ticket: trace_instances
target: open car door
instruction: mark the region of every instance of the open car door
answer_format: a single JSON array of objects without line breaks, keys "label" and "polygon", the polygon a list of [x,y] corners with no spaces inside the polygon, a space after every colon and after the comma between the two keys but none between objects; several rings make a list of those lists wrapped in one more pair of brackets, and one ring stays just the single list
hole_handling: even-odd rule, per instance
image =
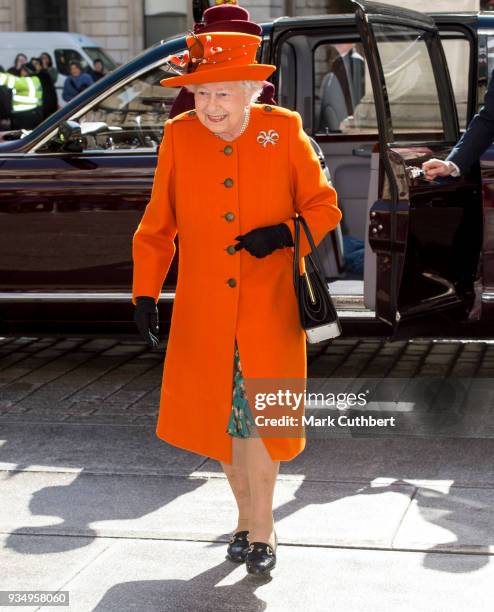
[{"label": "open car door", "polygon": [[[378,127],[380,156],[378,198],[370,209],[369,242],[377,257],[376,302],[376,316],[390,325],[395,337],[404,333],[416,335],[436,327],[440,321],[454,324],[467,319],[474,302],[474,288],[482,241],[482,197],[479,165],[475,164],[467,175],[457,178],[448,177],[432,181],[425,180],[421,171],[422,162],[434,157],[444,159],[459,138],[457,111],[445,56],[437,28],[430,17],[416,12],[358,0],[339,0],[339,6],[354,12],[366,53],[375,101],[375,118]],[[370,113],[367,107],[359,112]]]}]

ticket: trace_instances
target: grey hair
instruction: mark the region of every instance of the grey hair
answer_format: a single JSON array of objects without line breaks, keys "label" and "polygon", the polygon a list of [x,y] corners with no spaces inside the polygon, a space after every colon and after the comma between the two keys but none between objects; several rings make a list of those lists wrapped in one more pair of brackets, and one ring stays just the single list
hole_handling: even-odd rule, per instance
[{"label": "grey hair", "polygon": [[[254,103],[258,99],[261,94],[263,90],[264,85],[263,81],[257,80],[240,80],[235,82],[242,86],[246,91],[246,92],[251,94],[251,98],[250,103]],[[187,90],[194,94],[195,94],[200,84],[190,84],[186,86]]]}]

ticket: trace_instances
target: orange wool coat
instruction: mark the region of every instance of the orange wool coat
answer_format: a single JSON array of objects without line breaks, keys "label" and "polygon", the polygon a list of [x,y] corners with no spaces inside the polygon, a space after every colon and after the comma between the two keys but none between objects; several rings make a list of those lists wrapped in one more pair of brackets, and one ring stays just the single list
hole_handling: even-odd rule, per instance
[{"label": "orange wool coat", "polygon": [[[235,141],[223,141],[200,123],[194,111],[183,113],[166,122],[150,199],[133,239],[133,304],[137,296],[152,296],[157,301],[175,252],[174,239],[178,231],[180,246],[177,285],[163,374],[159,415],[156,431],[158,437],[176,446],[228,463],[232,463],[232,438],[226,431],[232,406],[234,343],[236,337],[244,378],[287,378],[306,379],[306,339],[299,322],[292,275],[293,248],[278,249],[260,260],[244,250],[229,252],[226,247],[236,244],[235,236],[256,228],[287,221],[293,236],[293,217],[298,211],[307,221],[317,244],[341,219],[335,190],[329,186],[297,113],[281,107],[253,104],[247,129]],[[272,460],[289,461],[305,449],[304,435],[295,437],[262,437]],[[301,256],[307,254],[310,249],[304,234],[301,240]],[[276,132],[274,143],[266,139],[271,129]]]}]

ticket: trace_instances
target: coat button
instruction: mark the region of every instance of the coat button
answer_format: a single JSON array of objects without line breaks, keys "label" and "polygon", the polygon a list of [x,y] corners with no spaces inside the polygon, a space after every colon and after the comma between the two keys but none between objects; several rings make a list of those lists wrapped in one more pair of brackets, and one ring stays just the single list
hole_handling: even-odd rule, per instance
[{"label": "coat button", "polygon": [[233,288],[235,287],[237,283],[236,279],[232,278],[229,278],[227,282],[230,287]]},{"label": "coat button", "polygon": [[236,250],[234,245],[229,245],[226,249],[226,251],[229,253],[227,254],[234,255],[236,252]]},{"label": "coat button", "polygon": [[233,147],[229,145],[228,145],[224,147],[223,151],[225,155],[231,155],[233,152]]},{"label": "coat button", "polygon": [[224,186],[228,188],[232,187],[234,183],[233,179],[229,178],[226,178],[223,182]]},{"label": "coat button", "polygon": [[226,220],[226,221],[231,222],[235,219],[235,214],[232,212],[227,212],[224,216]]},{"label": "coat button", "polygon": [[196,111],[195,110],[191,110],[188,112],[188,116],[193,117],[196,115]]},{"label": "coat button", "polygon": [[265,106],[264,107],[264,111],[269,112],[273,111],[272,110],[272,107],[267,105]]}]

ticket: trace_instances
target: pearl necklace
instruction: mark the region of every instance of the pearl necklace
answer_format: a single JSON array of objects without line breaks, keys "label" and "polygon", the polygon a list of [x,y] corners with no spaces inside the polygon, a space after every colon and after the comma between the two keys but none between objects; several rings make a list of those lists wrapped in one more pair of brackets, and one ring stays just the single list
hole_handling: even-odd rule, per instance
[{"label": "pearl necklace", "polygon": [[[239,133],[236,137],[235,139],[241,136],[246,129],[249,122],[251,108],[249,104],[244,112],[244,120]],[[224,140],[226,139],[222,138],[219,134],[216,134],[216,136]]]},{"label": "pearl necklace", "polygon": [[237,137],[241,135],[245,130],[248,124],[250,116],[250,112],[251,108],[250,105],[246,107],[246,109],[244,119],[241,129]]}]

